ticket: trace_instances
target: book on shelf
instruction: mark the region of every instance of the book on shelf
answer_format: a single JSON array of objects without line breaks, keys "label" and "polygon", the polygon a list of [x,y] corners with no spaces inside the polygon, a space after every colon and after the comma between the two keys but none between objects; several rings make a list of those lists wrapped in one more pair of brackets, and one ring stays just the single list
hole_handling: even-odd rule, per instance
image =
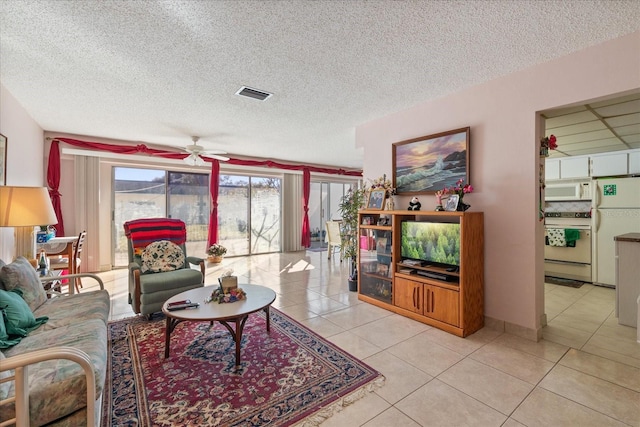
[{"label": "book on shelf", "polygon": [[387,238],[383,237],[378,237],[376,245],[377,253],[382,254],[386,254],[387,252]]}]

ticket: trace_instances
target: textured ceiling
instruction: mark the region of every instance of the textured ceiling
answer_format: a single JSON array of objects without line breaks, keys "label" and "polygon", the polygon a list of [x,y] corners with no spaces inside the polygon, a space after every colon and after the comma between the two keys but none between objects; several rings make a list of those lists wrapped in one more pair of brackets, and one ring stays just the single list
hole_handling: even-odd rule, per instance
[{"label": "textured ceiling", "polygon": [[[354,146],[355,127],[360,124],[491,79],[609,40],[640,29],[640,1],[318,1],[52,1],[4,0],[0,2],[0,80],[44,130],[164,145],[187,146],[191,135],[200,135],[205,148],[224,150],[232,154],[355,168],[362,167],[363,153]],[[264,102],[237,96],[235,92],[244,85],[275,94]]]}]

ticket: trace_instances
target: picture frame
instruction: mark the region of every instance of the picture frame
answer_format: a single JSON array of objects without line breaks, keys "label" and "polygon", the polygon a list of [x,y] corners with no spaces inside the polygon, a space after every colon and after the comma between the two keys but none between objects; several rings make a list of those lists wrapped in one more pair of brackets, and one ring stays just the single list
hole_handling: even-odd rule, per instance
[{"label": "picture frame", "polygon": [[446,187],[453,187],[458,180],[462,178],[465,182],[469,182],[470,171],[469,164],[470,127],[466,127],[394,143],[392,147],[392,184],[398,195],[432,194]]},{"label": "picture frame", "polygon": [[448,198],[445,207],[445,211],[456,211],[459,201],[459,195],[455,194],[448,196]]},{"label": "picture frame", "polygon": [[384,204],[386,193],[386,189],[374,189],[370,191],[367,205],[367,209],[376,210],[381,210],[384,208]]},{"label": "picture frame", "polygon": [[0,134],[0,185],[6,185],[6,177],[8,149],[7,150],[8,140],[4,135]]}]

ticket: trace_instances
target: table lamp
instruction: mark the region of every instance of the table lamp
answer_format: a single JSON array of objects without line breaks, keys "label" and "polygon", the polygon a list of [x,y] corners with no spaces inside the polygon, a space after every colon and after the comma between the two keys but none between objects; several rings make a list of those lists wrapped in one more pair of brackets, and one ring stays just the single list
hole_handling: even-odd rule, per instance
[{"label": "table lamp", "polygon": [[16,247],[24,246],[25,234],[29,236],[31,254],[19,253],[25,251],[16,250],[16,255],[24,255],[28,258],[35,258],[35,240],[32,235],[33,233],[33,227],[37,226],[57,224],[58,220],[52,205],[47,188],[41,187],[0,186],[0,227],[16,227]]}]

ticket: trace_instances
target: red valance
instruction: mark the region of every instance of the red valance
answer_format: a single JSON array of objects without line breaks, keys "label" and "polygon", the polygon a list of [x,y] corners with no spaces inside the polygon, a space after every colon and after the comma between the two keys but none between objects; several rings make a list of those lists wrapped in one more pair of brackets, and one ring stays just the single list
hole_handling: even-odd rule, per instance
[{"label": "red valance", "polygon": [[[82,141],[69,138],[57,137],[52,140],[66,143],[73,146],[101,151],[106,151],[119,154],[145,154],[158,157],[173,159],[182,159],[190,155],[186,153],[181,153],[148,147],[144,144],[132,145],[125,145]],[[226,163],[234,165],[275,168],[300,171],[307,169],[311,172],[358,177],[362,176],[362,171],[347,170],[339,168],[330,168],[308,165],[302,165],[283,163],[270,160],[256,160],[246,159],[230,158]],[[216,160],[205,155],[200,155],[202,159],[208,162]]]},{"label": "red valance", "polygon": [[[183,159],[190,154],[147,147],[145,144],[127,145],[82,141],[70,138],[56,137],[52,141],[49,159],[47,177],[50,190],[50,196],[59,221],[57,228],[59,234],[63,235],[64,229],[59,192],[60,168],[59,142],[63,142],[72,146],[83,148],[120,154],[145,154],[150,156],[173,159]],[[257,160],[230,158],[226,163],[233,165],[276,168],[286,170],[303,171],[303,183],[304,213],[302,231],[302,245],[306,247],[310,246],[310,228],[308,214],[308,202],[310,190],[310,172],[358,177],[362,177],[362,171],[352,171],[339,168],[329,168],[307,165],[298,165],[278,162],[271,160]],[[201,155],[203,160],[212,163],[211,188],[211,207],[208,238],[208,246],[217,242],[217,212],[218,200],[219,164],[218,160]]]}]

